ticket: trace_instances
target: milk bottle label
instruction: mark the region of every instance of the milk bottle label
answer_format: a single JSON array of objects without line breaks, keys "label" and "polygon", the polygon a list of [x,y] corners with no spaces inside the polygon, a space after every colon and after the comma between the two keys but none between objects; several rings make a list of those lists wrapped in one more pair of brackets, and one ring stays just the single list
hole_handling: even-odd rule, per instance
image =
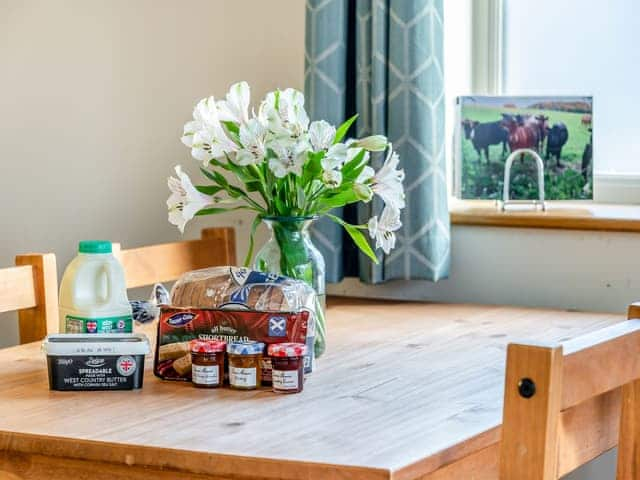
[{"label": "milk bottle label", "polygon": [[132,318],[130,315],[96,318],[89,318],[77,316],[67,315],[65,321],[65,333],[132,333]]}]

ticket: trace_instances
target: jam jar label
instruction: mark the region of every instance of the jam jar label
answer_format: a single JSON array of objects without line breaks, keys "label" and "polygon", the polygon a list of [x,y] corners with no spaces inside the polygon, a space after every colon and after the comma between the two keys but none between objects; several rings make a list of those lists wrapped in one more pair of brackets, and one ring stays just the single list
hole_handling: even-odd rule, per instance
[{"label": "jam jar label", "polygon": [[299,375],[298,370],[291,370],[287,371],[274,369],[272,372],[272,384],[274,389],[285,390],[298,390],[299,386]]},{"label": "jam jar label", "polygon": [[218,365],[200,365],[192,364],[192,381],[197,384],[206,385],[217,385],[220,383],[219,372],[220,369]]},{"label": "jam jar label", "polygon": [[257,384],[256,368],[242,368],[230,366],[229,369],[229,376],[230,384],[233,385],[243,387],[255,387]]}]

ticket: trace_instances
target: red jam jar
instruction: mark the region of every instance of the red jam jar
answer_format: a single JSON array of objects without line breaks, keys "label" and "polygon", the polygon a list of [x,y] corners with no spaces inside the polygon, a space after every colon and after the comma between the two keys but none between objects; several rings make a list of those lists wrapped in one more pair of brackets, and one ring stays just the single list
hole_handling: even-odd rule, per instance
[{"label": "red jam jar", "polygon": [[274,392],[279,393],[298,393],[303,390],[304,374],[304,356],[307,351],[306,345],[301,343],[277,343],[268,346],[268,353],[271,358],[272,368],[272,387]]},{"label": "red jam jar", "polygon": [[224,380],[224,362],[225,358],[226,342],[217,340],[201,340],[195,339],[190,342],[190,346],[192,366],[192,382],[194,386],[202,388],[215,388],[221,386]]}]

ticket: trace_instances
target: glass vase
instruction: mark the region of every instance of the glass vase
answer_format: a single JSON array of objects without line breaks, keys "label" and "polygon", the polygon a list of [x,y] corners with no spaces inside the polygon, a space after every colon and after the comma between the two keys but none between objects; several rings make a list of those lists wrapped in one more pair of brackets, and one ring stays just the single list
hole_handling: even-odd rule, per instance
[{"label": "glass vase", "polygon": [[314,288],[316,295],[316,334],[314,346],[315,357],[319,358],[324,352],[326,345],[325,301],[325,264],[323,256],[311,241],[309,229],[312,223],[318,217],[311,216],[307,217],[264,217],[263,222],[270,229],[271,237],[255,256],[254,266],[256,270],[284,275],[296,279],[302,280]]}]

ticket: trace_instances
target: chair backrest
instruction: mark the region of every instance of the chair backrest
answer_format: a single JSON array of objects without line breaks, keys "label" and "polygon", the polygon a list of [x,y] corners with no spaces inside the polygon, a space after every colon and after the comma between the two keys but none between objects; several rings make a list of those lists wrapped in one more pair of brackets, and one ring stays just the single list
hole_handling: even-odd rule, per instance
[{"label": "chair backrest", "polygon": [[114,255],[120,259],[125,271],[127,288],[134,288],[160,282],[171,282],[187,271],[213,266],[236,265],[235,235],[234,228],[228,227],[203,229],[201,233],[201,239],[195,240],[153,245],[125,250],[121,249],[119,244],[113,243]]},{"label": "chair backrest", "polygon": [[634,304],[629,307],[628,320],[558,345],[535,345],[513,344],[508,345],[500,455],[500,480],[554,480],[618,445],[617,480],[640,480],[640,319],[640,305]]},{"label": "chair backrest", "polygon": [[58,332],[58,289],[56,263],[55,255],[51,253],[39,254],[31,254],[17,255],[15,262],[16,266],[0,269],[0,312],[18,311],[20,343],[27,343],[40,340],[49,333]]}]

